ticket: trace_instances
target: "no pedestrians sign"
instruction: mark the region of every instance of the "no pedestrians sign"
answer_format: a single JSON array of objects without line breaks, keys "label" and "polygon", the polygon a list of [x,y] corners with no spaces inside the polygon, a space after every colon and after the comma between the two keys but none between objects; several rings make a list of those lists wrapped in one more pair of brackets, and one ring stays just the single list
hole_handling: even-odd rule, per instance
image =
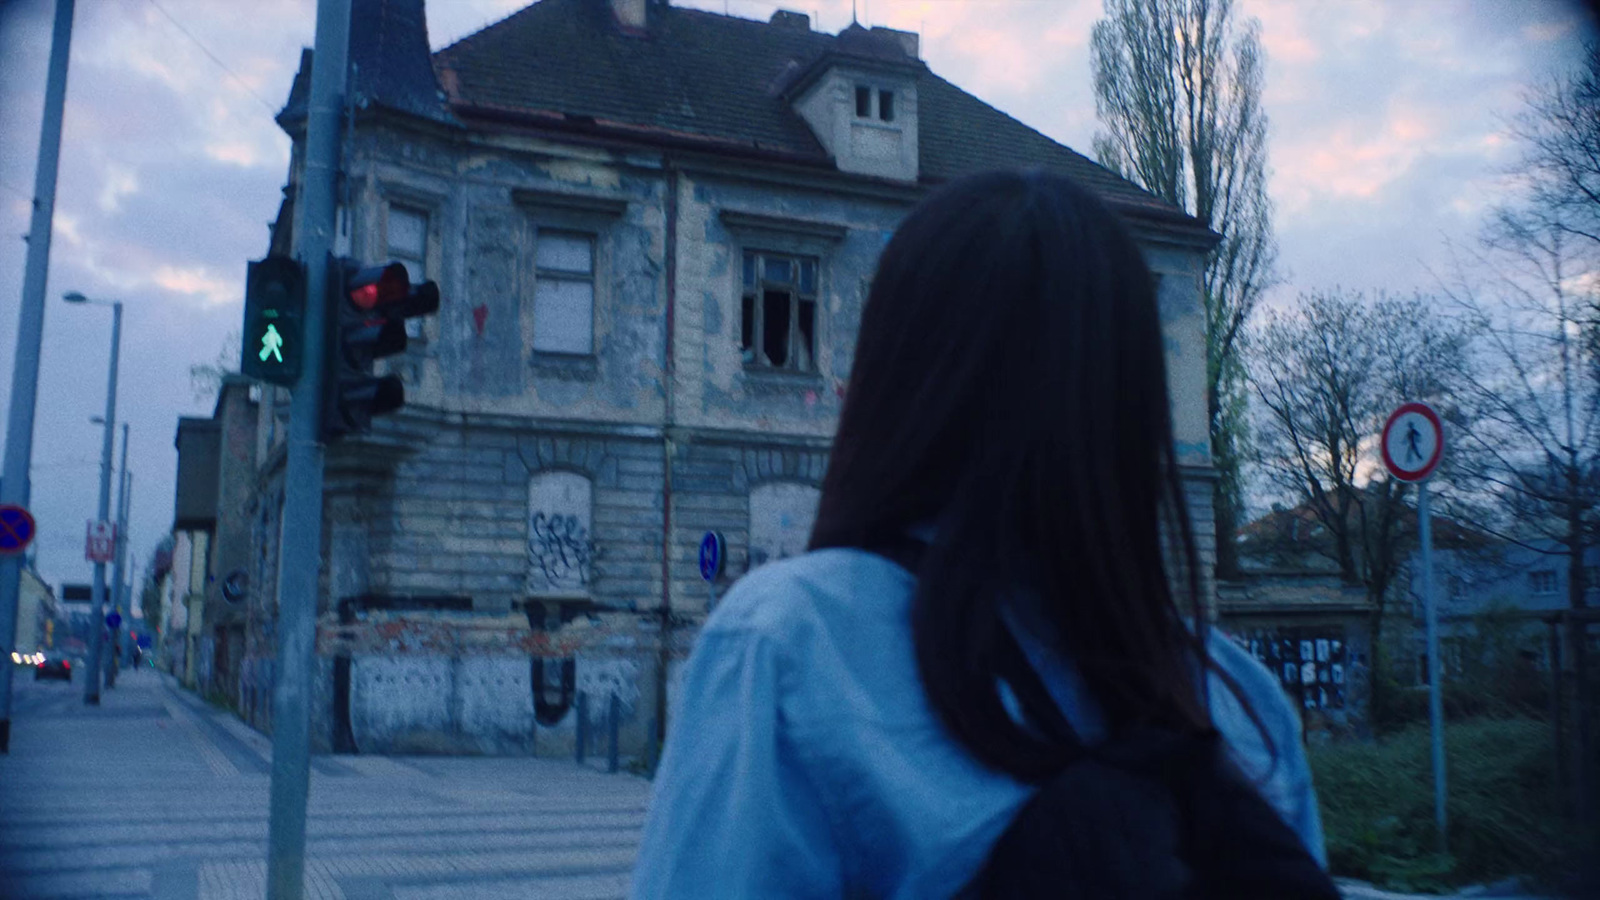
[{"label": "no pedestrians sign", "polygon": [[1408,402],[1396,409],[1385,423],[1381,439],[1381,451],[1385,465],[1397,479],[1408,482],[1419,482],[1428,478],[1436,469],[1443,455],[1445,441],[1442,420],[1429,405],[1418,402]]}]

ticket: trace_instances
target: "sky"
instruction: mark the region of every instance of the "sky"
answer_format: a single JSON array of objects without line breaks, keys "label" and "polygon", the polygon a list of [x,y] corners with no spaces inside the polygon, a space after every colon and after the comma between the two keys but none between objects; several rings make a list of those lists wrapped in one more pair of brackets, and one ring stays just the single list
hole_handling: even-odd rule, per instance
[{"label": "sky", "polygon": [[[89,581],[82,536],[97,500],[101,430],[89,420],[103,412],[112,312],[60,301],[67,290],[125,303],[117,418],[131,423],[132,558],[141,569],[172,524],[178,416],[211,414],[212,399],[193,390],[190,366],[217,362],[240,329],[245,262],[263,256],[288,166],[289,140],[271,119],[287,96],[302,46],[313,44],[315,0],[79,0],[75,19],[50,266],[33,457],[32,508],[40,524],[37,565],[49,583]],[[1334,287],[1402,292],[1433,289],[1450,264],[1449,244],[1471,242],[1486,209],[1506,197],[1519,151],[1507,130],[1527,88],[1575,65],[1581,41],[1593,36],[1593,21],[1574,0],[1238,0],[1237,14],[1259,19],[1267,59],[1264,105],[1270,120],[1270,183],[1283,279],[1267,302],[1287,306],[1301,291]],[[1101,0],[855,0],[861,22],[919,32],[923,57],[934,71],[1057,140],[1088,154],[1096,127],[1088,43]],[[8,408],[53,10],[49,0],[0,0],[0,408]],[[527,5],[523,0],[429,0],[427,14],[431,42],[436,50]],[[851,22],[852,0],[672,0],[676,4],[765,20],[779,6],[811,14],[814,29],[837,32]]]}]

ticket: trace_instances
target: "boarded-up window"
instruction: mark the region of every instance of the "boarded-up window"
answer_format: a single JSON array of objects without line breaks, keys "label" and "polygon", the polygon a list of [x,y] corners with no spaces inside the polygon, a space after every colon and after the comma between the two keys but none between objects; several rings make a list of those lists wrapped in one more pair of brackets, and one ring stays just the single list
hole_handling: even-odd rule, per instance
[{"label": "boarded-up window", "polygon": [[529,591],[535,595],[570,595],[588,593],[593,573],[594,544],[591,537],[592,507],[592,484],[588,478],[580,474],[562,471],[539,472],[530,479],[529,496]]},{"label": "boarded-up window", "polygon": [[540,229],[537,234],[533,338],[533,350],[541,352],[586,355],[593,354],[594,284],[594,234]]},{"label": "boarded-up window", "polygon": [[779,482],[760,485],[752,489],[750,496],[750,567],[754,568],[769,561],[796,556],[804,552],[814,523],[820,491],[809,485]]}]

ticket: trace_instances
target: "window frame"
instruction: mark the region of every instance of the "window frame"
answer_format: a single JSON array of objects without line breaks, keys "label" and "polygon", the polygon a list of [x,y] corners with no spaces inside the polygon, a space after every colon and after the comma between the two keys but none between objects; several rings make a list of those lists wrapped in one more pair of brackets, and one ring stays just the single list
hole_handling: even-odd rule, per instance
[{"label": "window frame", "polygon": [[[790,218],[723,208],[718,215],[729,236],[728,248],[730,263],[727,267],[727,297],[738,314],[726,316],[722,334],[729,352],[739,363],[748,388],[759,391],[770,389],[784,391],[801,387],[816,387],[822,384],[831,364],[827,341],[833,304],[837,303],[832,280],[832,267],[838,247],[851,232],[847,226],[828,222]],[[816,276],[811,367],[809,371],[744,363],[742,342],[744,286],[743,261],[747,251],[794,257],[810,257],[816,261]],[[798,315],[791,318],[798,327]]]},{"label": "window frame", "polygon": [[[533,332],[530,339],[530,350],[541,357],[580,359],[595,357],[595,337],[599,300],[599,280],[598,275],[601,235],[593,230],[535,223],[533,227],[532,252],[533,281],[532,292]],[[554,283],[585,283],[589,285],[590,300],[589,304],[588,345],[585,350],[561,350],[538,347],[540,331],[538,310],[541,285],[547,281]],[[589,249],[589,268],[587,273],[546,267],[539,264],[539,242],[545,235],[586,238]]]},{"label": "window frame", "polygon": [[[1535,596],[1552,596],[1557,594],[1559,589],[1557,574],[1554,569],[1541,569],[1529,572],[1529,585],[1530,593]],[[1546,578],[1548,581],[1548,587],[1540,587]]]},{"label": "window frame", "polygon": [[[511,191],[512,201],[523,215],[522,260],[519,267],[522,284],[518,290],[523,345],[527,363],[536,375],[563,379],[592,380],[598,377],[598,341],[608,324],[612,298],[612,258],[615,229],[630,204],[620,197],[573,193],[547,188],[516,188]],[[592,238],[591,265],[590,343],[587,353],[535,350],[537,330],[536,301],[539,286],[538,237],[541,230],[587,234]]]},{"label": "window frame", "polygon": [[[811,255],[798,255],[791,252],[762,249],[755,246],[743,248],[740,257],[740,278],[739,350],[742,364],[748,369],[804,375],[816,374],[819,343],[821,258]],[[788,291],[788,329],[785,362],[780,365],[765,360],[765,336],[766,296],[772,290]],[[808,302],[811,307],[810,347],[805,348],[808,365],[799,367],[802,310]],[[769,281],[766,276],[768,259],[780,259],[791,264],[791,278],[787,281]],[[754,320],[750,325],[751,341],[748,351],[754,353],[754,359],[745,358],[747,348],[744,342],[746,301],[749,301]],[[808,263],[813,267],[812,290],[805,293],[802,273]],[[754,283],[744,279],[744,273],[753,258]]]}]

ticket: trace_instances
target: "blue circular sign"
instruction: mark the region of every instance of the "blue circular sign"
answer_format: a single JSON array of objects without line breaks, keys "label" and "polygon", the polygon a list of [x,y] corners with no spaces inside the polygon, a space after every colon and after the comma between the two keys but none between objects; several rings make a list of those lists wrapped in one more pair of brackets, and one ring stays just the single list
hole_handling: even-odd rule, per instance
[{"label": "blue circular sign", "polygon": [[114,611],[106,616],[106,623],[109,628],[113,629],[117,629],[120,625],[122,621],[122,617],[119,612]]},{"label": "blue circular sign", "polygon": [[720,533],[713,531],[707,531],[699,544],[699,561],[700,571],[703,579],[709,582],[715,580],[722,571],[725,553],[724,541]]},{"label": "blue circular sign", "polygon": [[30,513],[21,506],[8,504],[0,506],[0,555],[21,553],[29,544],[36,534],[36,524]]}]

